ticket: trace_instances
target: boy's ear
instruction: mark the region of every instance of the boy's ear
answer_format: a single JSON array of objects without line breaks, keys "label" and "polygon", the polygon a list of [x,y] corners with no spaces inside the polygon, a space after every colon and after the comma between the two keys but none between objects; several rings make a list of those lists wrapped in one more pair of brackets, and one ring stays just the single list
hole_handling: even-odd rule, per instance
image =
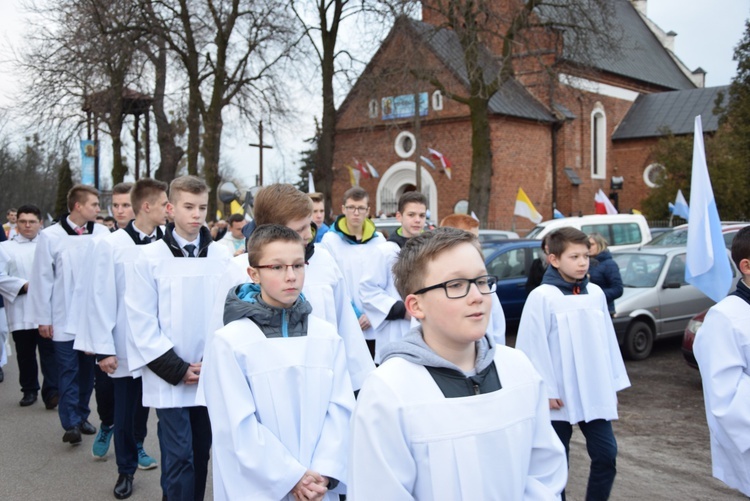
[{"label": "boy's ear", "polygon": [[555,268],[559,268],[560,264],[560,262],[557,255],[553,254],[548,254],[547,259],[550,265],[551,265]]},{"label": "boy's ear", "polygon": [[260,277],[259,270],[256,269],[251,266],[250,265],[247,269],[248,276],[251,278],[252,282],[256,284],[260,284]]},{"label": "boy's ear", "polygon": [[741,274],[745,277],[750,277],[750,258],[745,258],[740,261],[739,265],[739,270]]},{"label": "boy's ear", "polygon": [[423,311],[420,302],[420,298],[416,295],[410,294],[404,299],[404,303],[407,310],[411,317],[421,320],[425,318],[425,315]]}]

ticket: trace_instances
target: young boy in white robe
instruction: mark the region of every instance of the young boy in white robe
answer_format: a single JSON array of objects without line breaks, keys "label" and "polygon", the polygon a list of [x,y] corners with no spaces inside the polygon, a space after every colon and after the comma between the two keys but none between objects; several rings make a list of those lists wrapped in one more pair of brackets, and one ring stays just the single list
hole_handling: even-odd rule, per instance
[{"label": "young boy in white robe", "polygon": [[411,316],[422,322],[407,337],[386,347],[382,364],[366,380],[360,392],[351,426],[348,498],[357,501],[367,500],[458,499],[485,500],[558,499],[568,477],[564,450],[550,423],[547,397],[542,380],[524,354],[509,347],[499,346],[486,331],[491,308],[490,296],[495,293],[496,277],[488,276],[476,236],[455,228],[440,228],[410,239],[401,251],[393,270],[396,285]]},{"label": "young boy in white robe", "polygon": [[214,245],[205,221],[208,205],[209,189],[205,181],[194,176],[183,176],[171,181],[168,210],[172,212],[174,222],[167,225],[162,239],[143,246],[135,263],[126,269],[125,303],[128,322],[126,349],[128,365],[131,371],[142,370],[143,406],[155,408],[159,419],[157,431],[161,450],[161,485],[164,496],[170,500],[203,500],[205,491],[211,442],[211,428],[207,411],[198,398],[198,386],[206,341],[222,322],[212,316],[214,302],[232,286],[225,281],[225,271],[230,267],[231,257],[226,247]]},{"label": "young boy in white robe", "polygon": [[203,367],[202,384],[213,430],[213,462],[214,500],[250,499],[259,501],[336,499],[345,491],[348,426],[354,404],[354,398],[347,369],[343,342],[332,324],[311,315],[311,306],[301,293],[305,278],[305,243],[295,231],[280,225],[262,225],[255,230],[248,242],[248,273],[254,282],[237,286],[227,299],[224,315],[226,326],[216,332],[207,351]]},{"label": "young boy in white robe", "polygon": [[750,226],[739,231],[732,244],[732,258],[742,275],[735,291],[710,309],[696,335],[693,348],[701,373],[707,419],[710,432],[713,476],[750,497],[750,349],[750,262]]},{"label": "young boy in white robe", "polygon": [[359,293],[364,312],[369,320],[375,333],[375,363],[380,363],[383,350],[390,342],[400,340],[410,329],[410,317],[400,296],[395,287],[392,272],[392,267],[407,240],[422,233],[426,223],[427,199],[420,191],[405,192],[399,199],[396,216],[401,226],[389,236],[386,242],[379,244],[363,273]]},{"label": "young boy in white robe", "polygon": [[618,418],[616,393],[630,385],[618,344],[604,294],[599,287],[587,281],[589,241],[586,234],[574,228],[566,227],[548,235],[549,263],[541,285],[532,291],[525,304],[517,335],[516,348],[526,353],[543,378],[549,400],[549,406],[553,426],[568,453],[573,424],[577,424],[585,437],[591,463],[586,500],[605,500],[609,497],[616,473],[617,445],[610,421]]}]

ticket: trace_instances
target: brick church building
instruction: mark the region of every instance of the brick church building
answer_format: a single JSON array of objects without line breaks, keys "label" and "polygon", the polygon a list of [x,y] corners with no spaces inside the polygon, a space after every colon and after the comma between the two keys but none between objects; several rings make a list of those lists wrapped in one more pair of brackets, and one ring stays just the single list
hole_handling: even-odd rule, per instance
[{"label": "brick church building", "polygon": [[[702,115],[704,132],[716,131],[718,119],[712,112],[717,94],[726,87],[704,88],[705,73],[700,68],[690,71],[673,52],[674,32],[666,33],[646,17],[646,0],[612,0],[615,25],[620,26],[620,50],[587,57],[586,61],[557,44],[548,57],[556,73],[552,80],[538,65],[538,56],[516,56],[515,74],[488,102],[493,172],[487,227],[506,229],[511,228],[517,190],[521,186],[546,220],[552,218],[553,206],[565,215],[594,213],[594,194],[601,188],[616,202],[621,213],[640,207],[663,167],[653,163],[652,148],[667,129],[675,134],[692,134],[694,116]],[[472,161],[470,108],[449,98],[414,71],[414,60],[435,74],[447,89],[455,89],[457,94],[468,94],[465,57],[455,32],[442,27],[429,9],[423,9],[423,20],[399,19],[339,109],[334,157],[333,205],[337,210],[344,191],[350,187],[357,163],[369,172],[368,162],[380,177],[358,175],[356,181],[371,194],[371,215],[395,213],[395,202],[402,193],[416,188],[416,161],[421,164],[421,191],[427,195],[433,222],[449,214],[466,210]],[[485,71],[493,71],[492,60],[499,53],[486,46]],[[448,173],[431,149],[445,156],[452,165]],[[515,221],[519,230],[531,229],[532,223],[523,219]],[[498,0],[498,6],[514,0]]]}]

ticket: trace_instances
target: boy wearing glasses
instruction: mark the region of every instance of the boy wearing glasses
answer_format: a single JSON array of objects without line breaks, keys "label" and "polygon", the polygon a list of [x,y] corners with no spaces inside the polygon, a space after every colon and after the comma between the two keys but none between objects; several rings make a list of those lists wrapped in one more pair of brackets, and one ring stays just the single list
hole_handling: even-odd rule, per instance
[{"label": "boy wearing glasses", "polygon": [[235,287],[227,298],[224,314],[225,326],[217,331],[210,341],[201,378],[213,432],[214,499],[275,499],[338,500],[338,495],[330,491],[345,492],[348,426],[354,404],[354,396],[347,371],[344,344],[333,325],[310,314],[313,309],[301,293],[305,280],[305,242],[295,230],[279,225],[262,225],[255,229],[247,245],[249,266],[246,270],[253,282]]},{"label": "boy wearing glasses", "polygon": [[361,390],[352,421],[348,490],[351,497],[359,501],[371,499],[557,499],[567,480],[567,470],[563,448],[550,425],[547,397],[542,380],[527,358],[520,352],[498,344],[486,333],[497,278],[488,275],[476,236],[455,228],[439,228],[408,240],[393,268],[396,286],[410,315],[422,322],[402,340],[385,347],[382,365],[369,376]]},{"label": "boy wearing glasses", "polygon": [[586,234],[574,228],[565,227],[549,235],[546,241],[549,252],[548,259],[549,263],[540,286],[532,291],[525,304],[518,331],[516,348],[526,353],[543,378],[549,403],[552,425],[568,453],[573,424],[577,424],[586,439],[587,449],[592,461],[586,496],[586,500],[605,500],[609,497],[616,473],[617,445],[610,421],[617,419],[617,392],[630,386],[609,312],[605,295],[597,285],[589,283],[587,275],[589,263],[589,240]]},{"label": "boy wearing glasses", "polygon": [[359,187],[353,187],[345,192],[342,208],[343,214],[338,217],[324,236],[321,243],[333,256],[345,278],[349,290],[352,296],[352,305],[358,318],[360,326],[369,345],[374,348],[375,334],[370,321],[365,313],[359,294],[362,275],[366,267],[370,266],[377,250],[378,245],[386,241],[377,230],[373,222],[368,218],[369,210],[369,196],[366,191]]},{"label": "boy wearing glasses", "polygon": [[125,305],[128,322],[126,349],[129,371],[142,371],[143,406],[155,408],[158,418],[158,435],[161,451],[161,486],[165,497],[170,500],[200,500],[204,498],[211,441],[211,428],[207,411],[197,396],[206,339],[221,323],[211,315],[213,303],[231,287],[226,273],[233,270],[230,254],[226,247],[212,244],[210,232],[205,225],[209,189],[204,180],[194,176],[182,176],[172,181],[169,191],[168,211],[172,213],[174,222],[167,225],[162,239],[143,246],[135,262],[126,267]]}]

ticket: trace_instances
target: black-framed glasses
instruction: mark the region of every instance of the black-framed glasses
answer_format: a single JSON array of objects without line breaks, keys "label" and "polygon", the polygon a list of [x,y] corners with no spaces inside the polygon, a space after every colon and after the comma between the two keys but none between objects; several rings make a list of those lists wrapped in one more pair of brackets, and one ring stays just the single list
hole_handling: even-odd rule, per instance
[{"label": "black-framed glasses", "polygon": [[267,269],[277,274],[286,273],[287,269],[291,268],[294,273],[297,274],[304,272],[306,263],[282,264],[261,265],[253,266],[253,268],[258,269]]},{"label": "black-framed glasses", "polygon": [[470,290],[471,284],[475,284],[480,293],[486,295],[496,292],[498,278],[493,275],[486,275],[471,279],[465,279],[463,278],[450,280],[445,282],[426,287],[415,292],[412,294],[422,294],[432,290],[442,288],[445,292],[447,297],[451,299],[456,299],[466,297]]},{"label": "black-framed glasses", "polygon": [[358,206],[344,206],[344,208],[348,211],[356,214],[357,213],[363,213],[369,210],[369,206],[364,207]]}]

